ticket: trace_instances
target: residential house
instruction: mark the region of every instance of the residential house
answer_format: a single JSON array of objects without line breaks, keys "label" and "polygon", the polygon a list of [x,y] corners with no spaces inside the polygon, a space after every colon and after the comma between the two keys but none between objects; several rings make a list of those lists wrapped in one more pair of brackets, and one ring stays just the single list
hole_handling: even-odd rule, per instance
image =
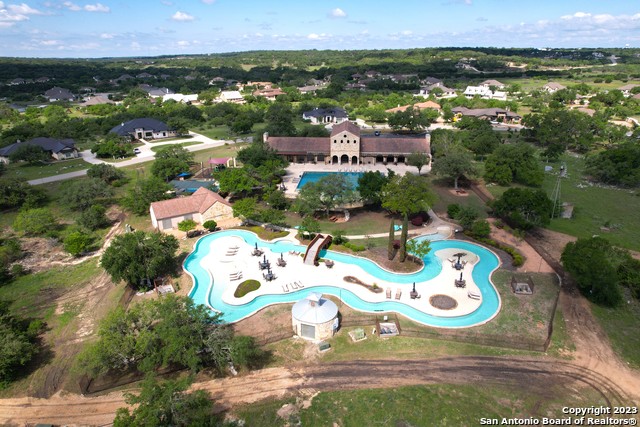
[{"label": "residential house", "polygon": [[109,99],[109,94],[105,93],[99,94],[89,95],[85,97],[83,102],[80,105],[85,107],[93,105],[108,104],[114,104],[113,100]]},{"label": "residential house", "polygon": [[303,120],[310,120],[312,124],[326,124],[330,123],[337,124],[344,122],[348,119],[348,115],[346,111],[342,108],[338,107],[330,107],[328,108],[314,108],[313,110],[304,112],[302,116]]},{"label": "residential house", "polygon": [[241,93],[238,91],[222,91],[220,94],[219,99],[218,97],[219,102],[228,102],[232,103],[243,104],[246,102],[243,97]]},{"label": "residential house", "polygon": [[507,97],[505,92],[497,91],[493,92],[488,86],[467,86],[464,92],[464,96],[468,98],[472,98],[478,96],[483,99],[493,99],[502,100],[506,101]]},{"label": "residential house", "polygon": [[393,113],[402,112],[406,111],[409,107],[414,107],[412,108],[420,110],[427,109],[434,109],[440,111],[442,106],[432,101],[425,101],[427,102],[418,103],[411,105],[400,106],[390,109],[386,110],[387,113]]},{"label": "residential house", "polygon": [[141,79],[149,79],[156,78],[155,76],[151,74],[146,72],[143,72],[136,75],[136,78]]},{"label": "residential house", "polygon": [[62,88],[56,86],[46,91],[44,95],[48,100],[49,102],[64,101],[74,101],[75,97],[68,89]]},{"label": "residential house", "polygon": [[12,80],[6,85],[12,86],[25,84],[26,83],[25,79],[20,78],[16,78]]},{"label": "residential house", "polygon": [[164,87],[160,88],[156,87],[146,84],[142,84],[138,87],[147,93],[149,97],[154,98],[161,98],[165,95],[170,94],[174,94],[175,92],[168,88]]},{"label": "residential house", "polygon": [[50,81],[51,79],[49,77],[43,76],[44,77],[40,77],[35,80],[36,83],[45,83]]},{"label": "residential house", "polygon": [[146,139],[158,139],[169,138],[177,136],[177,132],[175,130],[171,129],[164,123],[158,120],[150,118],[138,118],[120,124],[109,131],[123,137],[133,140]]},{"label": "residential house", "polygon": [[290,162],[301,163],[310,162],[328,164],[343,164],[352,165],[369,164],[406,163],[408,156],[413,153],[430,153],[430,137],[429,133],[420,135],[370,134],[362,134],[360,128],[348,120],[334,126],[329,137],[272,137],[266,132],[263,137],[266,144]]},{"label": "residential house", "polygon": [[324,85],[311,85],[300,87],[298,87],[298,90],[301,94],[314,93],[318,90],[326,88],[326,85],[322,84]]},{"label": "residential house", "polygon": [[631,91],[636,87],[640,86],[640,84],[635,84],[631,83],[633,84],[628,84],[618,88],[623,94],[625,97],[629,97],[632,95],[633,95]]},{"label": "residential house", "polygon": [[509,123],[511,124],[520,122],[522,117],[517,114],[505,109],[499,108],[469,109],[465,107],[456,107],[452,109],[452,111],[455,120],[465,117],[473,117],[496,122]]},{"label": "residential house", "polygon": [[542,89],[543,90],[549,93],[554,93],[560,90],[566,89],[566,86],[563,85],[555,82],[549,82],[543,86]]},{"label": "residential house", "polygon": [[185,95],[185,94],[178,93],[176,94],[165,94],[162,98],[163,102],[170,100],[173,100],[179,103],[183,103],[188,104],[194,103],[198,101],[198,94],[189,94]]},{"label": "residential house", "polygon": [[183,221],[190,219],[201,225],[208,220],[215,220],[218,224],[228,222],[233,219],[233,210],[231,204],[218,194],[202,186],[190,196],[182,197],[150,203],[150,214],[153,227],[161,231],[177,228],[178,224]]},{"label": "residential house", "polygon": [[59,139],[42,137],[38,137],[27,141],[21,142],[20,141],[0,149],[0,162],[5,163],[9,163],[10,161],[9,157],[20,148],[26,146],[37,146],[50,153],[51,157],[56,160],[60,160],[71,159],[81,157],[75,146],[75,141],[72,139]]},{"label": "residential house", "polygon": [[271,88],[269,89],[259,89],[253,92],[253,96],[259,97],[263,97],[270,101],[275,101],[277,97],[282,95],[286,95],[286,93],[279,88]]},{"label": "residential house", "polygon": [[457,95],[456,91],[443,85],[438,83],[427,86],[421,87],[419,91],[415,96],[419,96],[428,97],[435,89],[439,89],[435,92],[438,93],[437,98],[447,98],[456,97]]},{"label": "residential house", "polygon": [[418,83],[419,79],[417,74],[396,74],[394,75],[390,75],[389,78],[394,82],[399,84],[403,84]]},{"label": "residential house", "polygon": [[442,80],[434,77],[427,77],[421,81],[421,84],[425,86],[433,86],[431,85],[440,86],[444,86],[444,84]]},{"label": "residential house", "polygon": [[493,86],[497,89],[504,89],[506,86],[502,83],[496,80],[486,80],[478,85],[484,87],[489,88]]}]

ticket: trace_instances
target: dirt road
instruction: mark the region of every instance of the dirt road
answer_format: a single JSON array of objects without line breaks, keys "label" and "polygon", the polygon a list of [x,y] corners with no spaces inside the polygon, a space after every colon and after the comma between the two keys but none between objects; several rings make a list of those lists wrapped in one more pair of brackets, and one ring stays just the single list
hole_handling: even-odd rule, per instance
[{"label": "dirt road", "polygon": [[[477,357],[470,356],[445,358],[430,360],[363,360],[312,365],[295,369],[275,368],[256,371],[247,376],[197,383],[196,388],[208,390],[222,409],[243,403],[249,403],[268,398],[279,398],[288,394],[309,395],[319,391],[346,390],[425,384],[500,384],[525,388],[531,394],[548,398],[562,397],[564,393],[575,392],[578,385],[593,388],[611,407],[629,404],[633,401],[625,391],[609,378],[595,371],[572,363],[545,358]],[[122,393],[113,393],[106,396],[90,398],[75,395],[55,396],[49,399],[20,398],[0,400],[0,423],[11,425],[42,422],[61,424],[80,424],[103,425],[112,422],[116,409],[125,405]]]}]

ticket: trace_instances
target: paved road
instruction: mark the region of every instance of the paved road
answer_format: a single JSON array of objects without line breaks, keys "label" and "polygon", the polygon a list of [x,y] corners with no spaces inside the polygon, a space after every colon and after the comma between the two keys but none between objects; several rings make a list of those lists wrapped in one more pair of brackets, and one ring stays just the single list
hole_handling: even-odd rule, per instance
[{"label": "paved road", "polygon": [[[225,144],[231,144],[235,141],[225,140],[214,140],[203,135],[191,132],[192,138],[175,140],[164,142],[151,143],[143,141],[144,145],[139,148],[141,152],[133,158],[119,162],[109,162],[96,158],[94,154],[89,150],[81,152],[83,160],[91,164],[98,164],[107,163],[119,168],[152,161],[155,157],[155,153],[151,147],[155,147],[178,144],[188,142],[203,142],[199,144],[185,147],[185,149],[191,152],[198,151],[221,146]],[[86,175],[87,169],[51,176],[28,181],[30,185],[40,185],[80,177]]]}]

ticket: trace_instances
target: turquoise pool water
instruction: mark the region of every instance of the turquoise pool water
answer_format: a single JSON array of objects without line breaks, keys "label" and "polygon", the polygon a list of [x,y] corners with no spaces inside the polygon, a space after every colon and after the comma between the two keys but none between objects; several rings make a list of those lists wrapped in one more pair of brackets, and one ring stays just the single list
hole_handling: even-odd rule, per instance
[{"label": "turquoise pool water", "polygon": [[243,230],[227,230],[206,235],[197,242],[193,252],[184,261],[184,269],[193,276],[194,285],[189,295],[197,304],[208,304],[214,309],[223,313],[223,319],[228,322],[234,322],[248,316],[269,305],[280,303],[295,302],[305,297],[311,292],[319,292],[339,297],[348,305],[357,310],[369,312],[396,312],[423,324],[440,327],[466,327],[482,323],[492,318],[497,312],[500,306],[500,299],[489,279],[491,272],[500,265],[498,258],[490,251],[480,246],[468,242],[455,240],[431,241],[432,250],[424,259],[425,267],[418,272],[410,274],[397,274],[386,271],[370,260],[331,251],[322,251],[321,257],[359,266],[377,278],[406,286],[408,293],[414,281],[426,281],[434,278],[440,273],[442,266],[435,254],[437,250],[453,248],[479,255],[479,261],[473,268],[472,277],[483,296],[482,305],[473,313],[456,317],[440,317],[427,314],[402,303],[394,301],[370,302],[364,301],[351,292],[336,286],[315,286],[310,288],[284,294],[262,295],[241,306],[227,304],[222,300],[223,286],[216,286],[215,280],[201,264],[202,258],[208,254],[212,243],[221,237],[234,236],[239,237],[252,246],[256,244],[277,253],[292,251],[304,252],[307,247],[286,241],[270,242],[261,241],[254,233]]},{"label": "turquoise pool water", "polygon": [[358,180],[364,173],[358,172],[304,172],[297,186],[297,190],[301,188],[308,183],[316,182],[322,178],[329,175],[336,174],[344,175],[354,188],[357,188]]}]

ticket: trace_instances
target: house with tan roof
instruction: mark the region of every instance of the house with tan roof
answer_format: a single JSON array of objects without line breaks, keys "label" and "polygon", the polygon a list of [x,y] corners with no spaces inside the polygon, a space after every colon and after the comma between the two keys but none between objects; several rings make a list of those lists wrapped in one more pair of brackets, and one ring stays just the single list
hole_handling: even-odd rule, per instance
[{"label": "house with tan roof", "polygon": [[189,196],[150,203],[150,214],[153,226],[158,230],[162,231],[176,228],[180,222],[189,219],[193,220],[200,225],[209,220],[214,220],[219,224],[233,220],[233,210],[230,203],[218,194],[206,188],[202,187]]},{"label": "house with tan roof", "polygon": [[420,110],[429,109],[434,109],[440,111],[442,107],[437,103],[429,100],[425,102],[401,106],[396,107],[391,109],[385,110],[385,112],[390,113],[404,112],[410,107]]},{"label": "house with tan roof", "polygon": [[563,85],[556,82],[549,82],[543,86],[542,89],[543,90],[549,93],[553,93],[560,90],[566,89],[566,86]]},{"label": "house with tan roof", "polygon": [[360,127],[349,120],[333,126],[330,137],[274,137],[265,132],[264,137],[264,142],[287,160],[296,163],[315,163],[348,165],[400,163],[406,163],[408,156],[413,153],[430,153],[430,134],[407,135],[387,134],[362,134]]},{"label": "house with tan roof", "polygon": [[632,83],[619,87],[618,90],[620,90],[626,98],[630,96],[633,95],[631,91],[636,87],[640,86],[639,84]]}]

